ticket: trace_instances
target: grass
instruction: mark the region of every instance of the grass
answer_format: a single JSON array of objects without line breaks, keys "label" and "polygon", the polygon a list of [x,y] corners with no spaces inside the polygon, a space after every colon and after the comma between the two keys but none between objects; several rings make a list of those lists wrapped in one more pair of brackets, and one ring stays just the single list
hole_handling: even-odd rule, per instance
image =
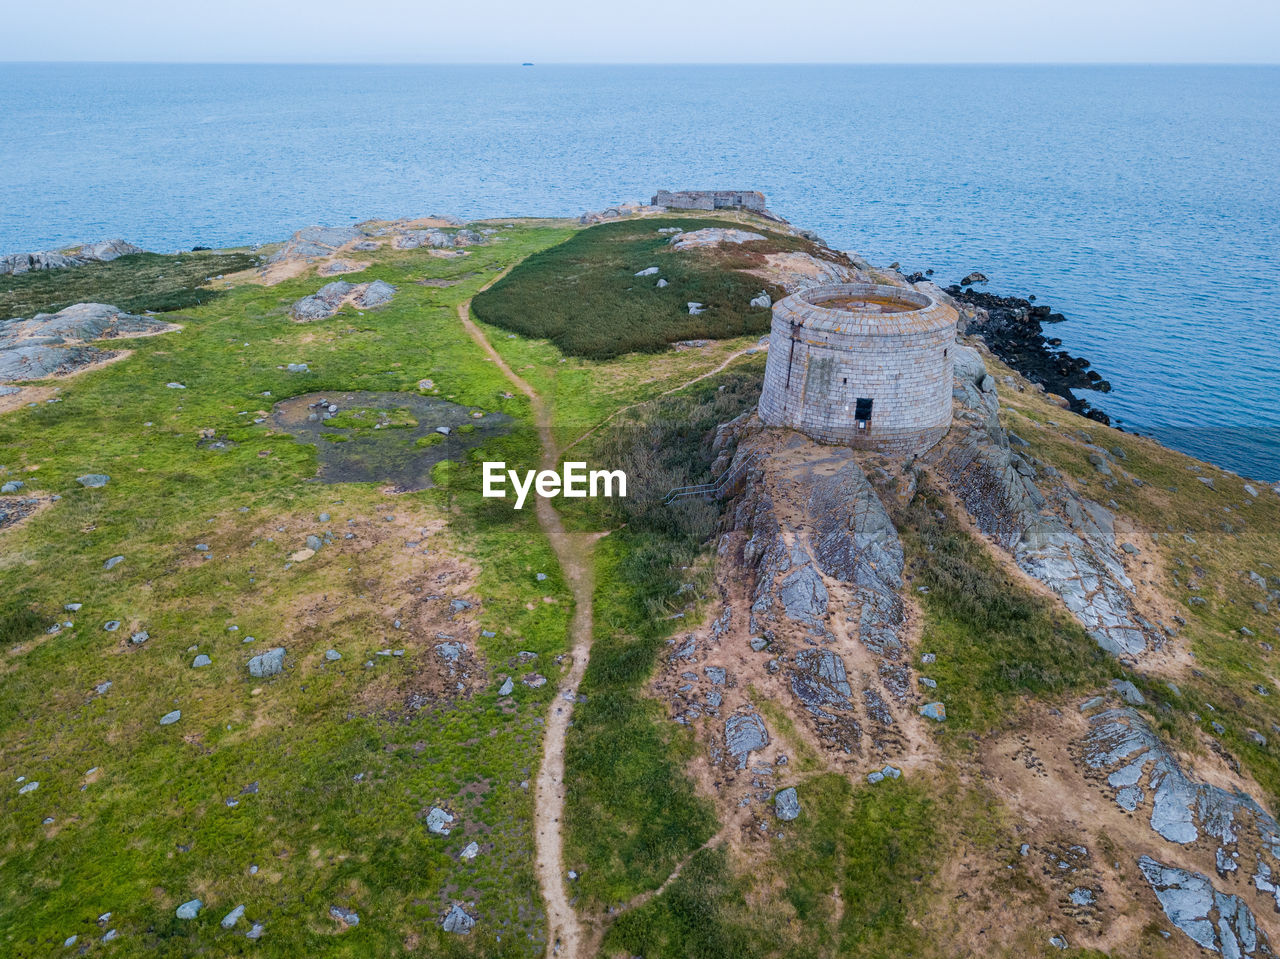
[{"label": "grass", "polygon": [[727,373],[638,410],[630,425],[597,436],[591,458],[628,472],[628,498],[582,502],[590,517],[577,520],[607,525],[615,530],[597,546],[596,640],[581,690],[588,699],[577,707],[566,745],[566,780],[571,783],[566,808],[566,861],[579,871],[578,893],[595,906],[615,904],[661,884],[676,865],[717,831],[710,804],[696,797],[682,766],[695,747],[691,736],[668,720],[664,706],[645,695],[658,656],[672,632],[683,623],[674,614],[694,615],[695,607],[682,587],[696,574],[706,544],[714,532],[719,507],[697,501],[675,509],[660,504],[666,489],[704,477],[712,460],[709,431],[741,411],[759,389],[757,373]]},{"label": "grass", "polygon": [[[668,246],[669,235],[658,228],[675,224],[688,231],[712,227],[742,227],[742,224],[716,219],[666,218],[612,223],[580,231],[561,244],[525,260],[495,287],[475,298],[474,315],[488,323],[532,338],[549,340],[566,355],[606,360],[630,352],[658,353],[679,340],[724,339],[768,332],[771,310],[747,305],[763,289],[776,299],[783,291],[739,270],[761,265],[765,253],[784,251],[822,252],[809,241],[750,225],[766,238],[744,244],[680,253]],[[689,315],[688,302],[704,303],[705,313]],[[660,274],[637,278],[636,273],[657,265]],[[657,288],[657,279],[666,279],[668,286]]]},{"label": "grass", "polygon": [[[0,537],[0,772],[13,787],[0,792],[0,953],[45,956],[73,933],[84,943],[105,933],[95,919],[110,910],[121,954],[236,954],[249,944],[217,923],[238,902],[267,930],[253,950],[260,955],[542,955],[542,906],[532,866],[531,796],[543,716],[554,691],[572,603],[532,513],[480,498],[478,457],[535,466],[537,437],[520,427],[438,471],[441,488],[393,497],[371,484],[319,485],[314,448],[252,421],[278,401],[316,390],[415,391],[418,380],[433,377],[443,397],[529,422],[529,409],[457,323],[455,307],[498,269],[565,236],[565,231],[530,226],[454,262],[417,251],[381,253],[363,279],[384,278],[399,288],[389,307],[300,326],[288,318],[287,304],[326,282],[310,274],[272,287],[241,285],[188,311],[181,331],[137,341],[128,361],[58,382],[60,400],[0,416],[0,465],[37,495],[60,494],[62,500]],[[413,617],[457,594],[478,605],[477,629],[462,636],[477,656],[464,695],[434,686],[436,625],[424,630]],[[495,690],[521,649],[539,654],[533,666],[552,682],[502,703]],[[93,295],[79,269],[41,277],[51,304]],[[442,933],[437,922],[452,901],[469,902],[481,921],[468,938]],[[248,677],[246,659],[275,644],[288,649],[285,672],[267,681]],[[459,814],[462,828],[446,839],[427,834],[421,814],[437,803]],[[307,534],[329,528],[335,540],[303,564],[288,561]],[[342,933],[327,915],[331,904],[357,910],[361,924]],[[175,906],[197,896],[207,904],[198,920],[176,920]],[[92,470],[112,477],[101,490],[81,490],[74,478]],[[470,273],[454,288],[420,287],[421,277],[449,279]],[[469,863],[457,855],[473,837],[484,851]],[[222,450],[200,444],[203,430],[227,439]],[[37,792],[17,795],[18,776],[41,782]],[[127,635],[145,627],[152,638],[132,648]],[[289,375],[281,366],[308,361],[311,373]],[[177,707],[181,721],[161,728],[158,717]],[[192,670],[193,646],[214,663]],[[108,573],[102,561],[118,553],[127,559]],[[405,657],[378,657],[383,648],[404,648]],[[210,544],[210,560],[199,559],[196,543]]]},{"label": "grass", "polygon": [[635,911],[622,915],[607,933],[605,949],[655,959],[776,956],[781,957],[925,955],[936,953],[920,925],[935,890],[935,876],[945,860],[937,855],[939,847],[974,822],[976,815],[971,797],[949,805],[949,817],[941,816],[943,805],[925,782],[887,781],[872,788],[855,788],[844,776],[828,773],[807,778],[798,786],[803,812],[780,839],[767,839],[764,850],[753,844],[750,863],[733,863],[722,845],[697,853],[668,890]]},{"label": "grass", "polygon": [[915,663],[921,675],[938,681],[938,698],[946,705],[945,730],[985,732],[1008,721],[1010,700],[1019,696],[1058,696],[1072,690],[1091,690],[1124,673],[1111,657],[1104,653],[1069,614],[1052,601],[1034,595],[996,564],[979,543],[946,513],[942,498],[923,484],[909,505],[896,509],[894,517],[907,557],[908,587],[928,590],[917,594],[926,613],[918,651],[935,653],[935,664]]},{"label": "grass", "polygon": [[130,254],[109,262],[91,263],[75,268],[30,272],[18,275],[0,276],[0,319],[12,317],[30,317],[40,312],[54,312],[77,302],[105,302],[129,312],[184,310],[212,302],[225,295],[226,291],[205,286],[214,277],[247,269],[257,264],[257,256],[245,253],[191,252],[171,255],[148,253]]}]

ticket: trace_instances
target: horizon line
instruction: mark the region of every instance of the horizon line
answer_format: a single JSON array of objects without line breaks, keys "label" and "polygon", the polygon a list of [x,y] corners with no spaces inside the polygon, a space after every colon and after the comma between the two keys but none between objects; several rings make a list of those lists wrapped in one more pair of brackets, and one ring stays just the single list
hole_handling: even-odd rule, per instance
[{"label": "horizon line", "polygon": [[1108,67],[1238,67],[1243,68],[1280,67],[1280,61],[1174,60],[1137,60],[985,61],[981,60],[931,61],[607,61],[425,60],[386,61],[360,60],[109,60],[65,59],[25,60],[0,58],[0,66],[46,66],[61,65],[110,66],[309,66],[354,67],[454,66],[577,67],[675,67],[679,66],[718,67],[840,66],[851,67],[1071,67],[1087,66]]}]

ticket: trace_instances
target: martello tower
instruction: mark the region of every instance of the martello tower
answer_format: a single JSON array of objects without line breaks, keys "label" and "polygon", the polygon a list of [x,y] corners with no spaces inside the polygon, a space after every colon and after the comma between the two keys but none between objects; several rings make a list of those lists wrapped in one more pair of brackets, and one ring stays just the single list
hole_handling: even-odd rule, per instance
[{"label": "martello tower", "polygon": [[817,440],[904,455],[920,454],[941,440],[951,422],[953,357],[956,311],[919,291],[884,285],[846,284],[812,288],[789,296],[774,305],[769,351],[758,415],[766,425],[794,428]]}]

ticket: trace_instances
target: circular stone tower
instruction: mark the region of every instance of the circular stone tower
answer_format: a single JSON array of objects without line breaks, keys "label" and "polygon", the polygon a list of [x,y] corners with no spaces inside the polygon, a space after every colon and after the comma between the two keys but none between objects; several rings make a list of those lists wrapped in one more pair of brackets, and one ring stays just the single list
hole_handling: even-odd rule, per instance
[{"label": "circular stone tower", "polygon": [[784,298],[773,306],[772,328],[759,415],[764,424],[793,428],[819,441],[912,456],[937,444],[950,426],[952,411],[952,378],[956,312],[919,291],[886,285],[846,284],[811,288]]}]

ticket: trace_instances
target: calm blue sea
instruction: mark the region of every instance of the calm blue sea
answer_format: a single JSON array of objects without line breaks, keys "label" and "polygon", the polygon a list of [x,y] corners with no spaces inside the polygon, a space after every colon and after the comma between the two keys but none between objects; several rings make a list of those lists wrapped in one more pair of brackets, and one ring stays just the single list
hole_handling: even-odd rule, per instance
[{"label": "calm blue sea", "polygon": [[0,65],[0,252],[16,252],[117,235],[157,250],[279,240],[303,225],[439,212],[465,216],[574,214],[619,200],[646,198],[657,188],[728,187],[760,189],[779,213],[876,262],[935,269],[943,284],[977,268],[990,275],[992,291],[1035,295],[1070,318],[1052,330],[1072,352],[1087,356],[1115,388],[1097,403],[1125,426],[1256,478],[1280,477],[1280,69],[1171,67],[723,67],[489,66],[409,67]]}]

